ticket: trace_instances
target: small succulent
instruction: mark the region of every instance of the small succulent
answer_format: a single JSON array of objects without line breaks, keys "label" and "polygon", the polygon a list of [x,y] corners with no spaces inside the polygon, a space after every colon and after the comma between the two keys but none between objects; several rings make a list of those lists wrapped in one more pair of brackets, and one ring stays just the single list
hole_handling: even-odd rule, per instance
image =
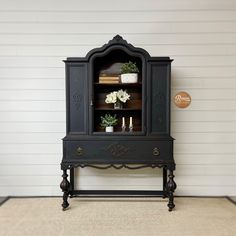
[{"label": "small succulent", "polygon": [[100,122],[101,127],[108,127],[117,125],[118,121],[117,117],[116,119],[116,114],[113,116],[109,114],[105,114],[104,118],[103,116],[99,117],[101,118],[101,124]]},{"label": "small succulent", "polygon": [[132,73],[138,73],[139,71],[139,70],[135,62],[133,62],[129,61],[129,62],[122,64],[121,69],[121,74]]}]

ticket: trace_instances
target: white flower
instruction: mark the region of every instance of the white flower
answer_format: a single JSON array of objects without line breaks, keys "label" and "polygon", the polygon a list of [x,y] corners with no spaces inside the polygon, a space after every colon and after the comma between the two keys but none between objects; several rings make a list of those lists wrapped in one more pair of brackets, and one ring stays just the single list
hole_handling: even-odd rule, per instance
[{"label": "white flower", "polygon": [[125,91],[123,91],[122,89],[117,92],[117,97],[120,101],[124,103],[128,100],[130,99],[130,95]]},{"label": "white flower", "polygon": [[106,96],[105,103],[109,104],[112,103],[116,103],[117,101],[118,100],[124,103],[128,100],[130,99],[130,95],[125,91],[124,92],[121,88],[121,90],[112,92],[107,95]]},{"label": "white flower", "polygon": [[105,101],[107,104],[111,103],[115,103],[117,100],[117,92],[111,92],[110,94],[106,95],[106,97]]}]

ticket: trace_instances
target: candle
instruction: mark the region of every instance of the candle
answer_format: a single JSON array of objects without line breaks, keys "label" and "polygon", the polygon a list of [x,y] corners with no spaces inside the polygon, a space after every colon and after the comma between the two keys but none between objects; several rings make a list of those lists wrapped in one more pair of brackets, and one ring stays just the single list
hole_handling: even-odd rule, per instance
[{"label": "candle", "polygon": [[130,122],[129,126],[132,127],[133,126],[132,117],[130,117]]},{"label": "candle", "polygon": [[122,125],[124,128],[125,124],[125,117],[122,117]]}]

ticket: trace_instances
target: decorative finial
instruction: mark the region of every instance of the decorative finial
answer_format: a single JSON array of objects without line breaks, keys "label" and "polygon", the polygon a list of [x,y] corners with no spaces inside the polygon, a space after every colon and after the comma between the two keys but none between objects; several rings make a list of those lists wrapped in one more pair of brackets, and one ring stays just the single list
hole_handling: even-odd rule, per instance
[{"label": "decorative finial", "polygon": [[118,41],[120,41],[124,39],[119,35],[117,34],[113,39],[113,40]]}]

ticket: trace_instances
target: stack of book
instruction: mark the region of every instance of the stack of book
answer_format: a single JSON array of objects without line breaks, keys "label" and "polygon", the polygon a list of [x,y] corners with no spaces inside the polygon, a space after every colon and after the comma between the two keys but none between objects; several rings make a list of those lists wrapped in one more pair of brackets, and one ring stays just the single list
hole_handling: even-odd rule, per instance
[{"label": "stack of book", "polygon": [[99,83],[104,84],[116,84],[120,83],[120,79],[118,75],[109,75],[101,74],[99,77]]}]

